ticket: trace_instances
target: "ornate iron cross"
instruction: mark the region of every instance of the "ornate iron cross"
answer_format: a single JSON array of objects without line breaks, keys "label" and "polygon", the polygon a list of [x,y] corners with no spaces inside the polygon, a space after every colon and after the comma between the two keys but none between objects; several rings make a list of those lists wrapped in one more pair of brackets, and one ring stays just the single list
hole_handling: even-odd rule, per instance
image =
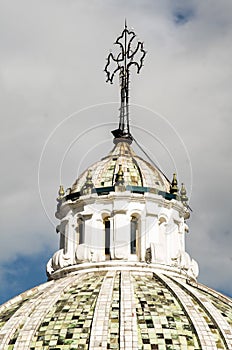
[{"label": "ornate iron cross", "polygon": [[129,83],[130,67],[135,66],[138,74],[143,66],[143,62],[146,52],[144,49],[143,42],[136,41],[136,35],[133,30],[128,30],[126,22],[125,21],[125,26],[120,36],[116,39],[115,44],[118,45],[118,51],[114,54],[111,52],[107,58],[107,62],[104,71],[106,72],[107,78],[106,82],[114,83],[113,82],[116,73],[119,73],[121,98],[120,113],[119,128],[112,131],[115,138],[116,139],[122,138],[132,142],[133,138],[130,132],[129,119]]}]

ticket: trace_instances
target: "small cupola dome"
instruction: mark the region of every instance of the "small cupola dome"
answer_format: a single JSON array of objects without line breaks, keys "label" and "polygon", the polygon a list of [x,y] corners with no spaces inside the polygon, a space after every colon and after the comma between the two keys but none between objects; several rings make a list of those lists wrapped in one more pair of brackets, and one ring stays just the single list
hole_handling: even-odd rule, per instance
[{"label": "small cupola dome", "polygon": [[86,182],[90,170],[91,168],[93,188],[99,188],[110,187],[115,185],[117,174],[121,166],[123,172],[124,182],[124,186],[148,187],[151,189],[155,189],[159,191],[170,192],[170,184],[163,174],[154,166],[137,155],[134,151],[129,143],[124,140],[119,141],[113,149],[106,157],[90,166],[90,168],[83,172],[74,183],[71,188],[71,193],[80,192]]}]

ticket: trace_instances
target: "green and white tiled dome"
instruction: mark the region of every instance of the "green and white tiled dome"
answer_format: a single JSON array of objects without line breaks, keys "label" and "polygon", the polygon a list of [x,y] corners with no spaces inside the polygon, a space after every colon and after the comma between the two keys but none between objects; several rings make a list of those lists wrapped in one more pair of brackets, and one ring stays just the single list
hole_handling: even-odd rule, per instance
[{"label": "green and white tiled dome", "polygon": [[125,141],[118,142],[110,153],[100,161],[94,163],[91,167],[81,174],[79,178],[76,180],[71,189],[72,193],[80,191],[85,183],[87,175],[89,169],[91,169],[93,186],[96,188],[107,187],[113,186],[115,183],[116,175],[121,164],[124,175],[124,184],[130,186],[141,186],[148,187],[167,192],[170,192],[170,184],[164,176],[158,169],[137,155],[133,150],[129,143]]},{"label": "green and white tiled dome", "polygon": [[232,349],[232,300],[200,284],[188,281],[180,275],[157,272],[150,266],[142,264],[133,270],[122,266],[111,268],[98,267],[78,271],[63,278],[50,281],[24,293],[1,306],[0,311],[0,349],[60,350],[69,349],[147,349],[168,350]]}]

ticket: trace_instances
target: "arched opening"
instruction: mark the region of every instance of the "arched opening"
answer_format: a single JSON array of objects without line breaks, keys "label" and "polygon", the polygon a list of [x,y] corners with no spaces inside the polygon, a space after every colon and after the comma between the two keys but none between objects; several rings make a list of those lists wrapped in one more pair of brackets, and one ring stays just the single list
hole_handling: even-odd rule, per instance
[{"label": "arched opening", "polygon": [[64,249],[65,247],[65,236],[63,231],[62,233],[62,226],[61,224],[56,227],[56,232],[60,234],[60,249]]},{"label": "arched opening", "polygon": [[68,239],[68,220],[65,220],[61,222],[60,225],[57,226],[56,231],[60,233],[60,249],[63,249],[65,253],[66,251],[67,253]]},{"label": "arched opening", "polygon": [[138,218],[135,216],[131,216],[130,231],[130,253],[133,254],[137,254],[138,246]]},{"label": "arched opening", "polygon": [[63,233],[60,233],[60,249],[64,249],[65,247],[65,237]]},{"label": "arched opening", "polygon": [[79,218],[78,220],[78,224],[79,240],[79,244],[81,244],[85,243],[85,224],[83,218]]},{"label": "arched opening", "polygon": [[105,236],[105,253],[106,257],[110,258],[110,222],[109,217],[106,217],[104,220]]}]

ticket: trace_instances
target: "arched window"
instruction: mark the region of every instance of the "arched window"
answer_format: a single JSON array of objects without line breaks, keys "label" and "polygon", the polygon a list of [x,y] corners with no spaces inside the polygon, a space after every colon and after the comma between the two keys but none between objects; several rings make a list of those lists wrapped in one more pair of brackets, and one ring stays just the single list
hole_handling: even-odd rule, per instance
[{"label": "arched window", "polygon": [[78,223],[79,239],[79,244],[83,244],[85,241],[85,229],[84,220],[81,218],[78,219]]},{"label": "arched window", "polygon": [[105,254],[108,255],[110,254],[110,222],[109,217],[107,217],[104,219],[105,233]]},{"label": "arched window", "polygon": [[138,218],[134,216],[131,217],[130,230],[130,253],[132,254],[136,254],[137,247],[138,231]]},{"label": "arched window", "polygon": [[60,232],[60,249],[64,249],[65,245],[65,238],[64,234]]},{"label": "arched window", "polygon": [[61,230],[62,226],[61,224],[56,227],[56,232],[59,233],[60,233],[60,249],[64,249],[65,245],[65,236],[63,232]]},{"label": "arched window", "polygon": [[67,228],[68,224],[68,222],[69,221],[65,220],[61,222],[60,225],[57,226],[56,231],[58,233],[60,233],[60,249],[64,249],[66,252],[67,246],[68,237],[66,237]]}]

